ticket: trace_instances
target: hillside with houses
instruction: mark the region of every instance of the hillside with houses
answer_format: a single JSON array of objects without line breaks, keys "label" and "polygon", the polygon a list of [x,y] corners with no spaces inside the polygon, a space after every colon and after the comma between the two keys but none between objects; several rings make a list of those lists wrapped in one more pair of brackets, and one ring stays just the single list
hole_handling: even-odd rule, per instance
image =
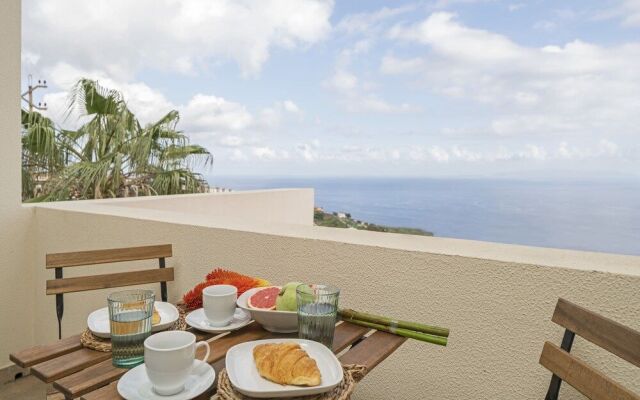
[{"label": "hillside with houses", "polygon": [[433,236],[433,233],[418,228],[396,227],[391,227],[367,222],[352,218],[351,213],[341,212],[326,212],[322,207],[315,207],[314,212],[314,225],[321,226],[339,228],[344,228],[373,231],[428,236]]}]

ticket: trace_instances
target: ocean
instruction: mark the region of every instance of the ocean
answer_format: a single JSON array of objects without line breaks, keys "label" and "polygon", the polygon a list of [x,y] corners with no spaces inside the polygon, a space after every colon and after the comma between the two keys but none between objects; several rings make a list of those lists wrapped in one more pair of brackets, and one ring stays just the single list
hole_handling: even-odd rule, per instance
[{"label": "ocean", "polygon": [[535,181],[492,179],[373,178],[231,177],[212,176],[208,178],[211,185],[238,190],[311,187],[315,189],[315,204],[329,211],[350,212],[353,218],[377,224],[420,228],[433,232],[436,236],[526,245],[640,255],[640,182],[631,180],[623,181]]}]

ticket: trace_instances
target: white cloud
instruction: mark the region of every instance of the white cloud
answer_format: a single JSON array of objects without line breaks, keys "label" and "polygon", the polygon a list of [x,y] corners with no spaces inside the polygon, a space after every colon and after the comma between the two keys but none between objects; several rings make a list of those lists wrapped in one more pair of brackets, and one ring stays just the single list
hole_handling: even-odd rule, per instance
[{"label": "white cloud", "polygon": [[353,163],[354,162],[365,162],[374,161],[378,162],[389,161],[397,161],[402,157],[401,150],[394,148],[387,148],[376,146],[346,145],[337,148],[333,147],[327,148],[322,151],[319,140],[315,139],[308,143],[301,143],[296,146],[296,150],[301,158],[307,162],[327,161],[332,162],[336,161]]},{"label": "white cloud", "polygon": [[[307,163],[326,163],[367,164],[372,162],[378,164],[433,165],[438,164],[451,166],[501,164],[515,162],[540,163],[552,162],[556,163],[605,160],[609,159],[630,160],[630,158],[622,154],[617,143],[604,139],[590,144],[575,145],[563,140],[554,144],[542,145],[529,143],[517,146],[509,146],[489,144],[478,146],[452,145],[414,145],[397,147],[351,144],[338,147],[321,147],[317,140],[297,144],[294,149],[298,159]],[[265,161],[284,160],[291,159],[289,151],[268,146],[260,147],[254,146],[250,148],[251,160],[241,149],[234,149],[230,156],[231,160],[240,161],[252,160]]]},{"label": "white cloud", "polygon": [[296,147],[297,152],[301,155],[304,160],[308,162],[314,162],[318,160],[319,156],[319,149],[320,145],[318,140],[315,140],[310,143],[306,143],[298,144]]},{"label": "white cloud", "polygon": [[623,6],[625,13],[623,19],[623,23],[625,26],[636,27],[640,26],[640,2],[636,0],[626,0],[623,2]]},{"label": "white cloud", "polygon": [[408,152],[408,156],[409,160],[416,161],[424,161],[426,157],[424,150],[425,149],[421,146],[413,145],[415,146],[411,146],[410,150]]},{"label": "white cloud", "polygon": [[547,146],[527,144],[518,148],[508,148],[504,146],[500,146],[488,149],[472,149],[461,145],[443,146],[436,145],[426,146],[412,146],[405,153],[407,158],[413,162],[424,163],[490,163],[523,160],[534,162],[551,161],[572,161],[591,160],[616,157],[620,157],[619,149],[616,143],[604,139],[589,146],[574,146],[565,141],[556,144]]},{"label": "white cloud", "polygon": [[272,148],[268,146],[264,146],[260,147],[253,147],[251,150],[252,155],[256,157],[257,159],[267,161],[288,159],[289,155],[288,151],[282,149],[278,150]]},{"label": "white cloud", "polygon": [[347,106],[348,110],[356,112],[366,112],[389,113],[413,112],[418,109],[407,103],[397,104],[390,103],[374,94],[365,94],[364,96],[352,98],[347,100]]},{"label": "white cloud", "polygon": [[595,20],[611,19],[615,18],[621,21],[622,26],[632,28],[640,26],[640,1],[636,0],[621,0],[616,4],[606,9],[599,10],[591,17]]},{"label": "white cloud", "polygon": [[182,120],[184,121],[183,129],[197,131],[210,131],[214,132],[221,131],[237,131],[245,129],[252,124],[253,118],[244,105],[227,100],[223,98],[211,95],[196,94],[186,105],[180,108]]},{"label": "white cloud", "polygon": [[49,93],[45,93],[42,98],[43,102],[47,104],[47,110],[42,112],[45,115],[50,118],[61,126],[66,129],[74,129],[78,124],[70,118],[66,119],[67,110],[68,96],[68,92],[51,92]]},{"label": "white cloud", "polygon": [[395,25],[389,32],[389,38],[416,41],[428,45],[438,53],[460,61],[477,63],[488,66],[492,63],[499,62],[509,62],[521,56],[522,50],[508,39],[500,35],[486,31],[468,28],[458,23],[455,14],[444,12],[435,12],[422,22],[411,26]]},{"label": "white cloud", "polygon": [[610,134],[635,134],[640,123],[640,114],[636,111],[640,105],[640,68],[640,42],[606,47],[575,40],[562,46],[528,47],[517,44],[505,36],[483,30],[470,28],[462,24],[454,14],[438,11],[415,25],[396,25],[389,32],[389,37],[398,40],[422,43],[428,50],[427,55],[404,59],[389,55],[382,59],[380,69],[382,73],[418,75],[429,91],[451,97],[469,99],[479,103],[493,111],[492,121],[488,130],[501,135]]},{"label": "white cloud", "polygon": [[418,7],[415,3],[394,8],[384,7],[373,12],[366,12],[347,15],[336,26],[336,32],[360,36],[360,38],[344,48],[339,52],[333,74],[323,82],[324,87],[331,89],[338,95],[338,104],[348,112],[361,113],[397,113],[415,111],[415,107],[405,104],[394,104],[384,99],[382,95],[376,90],[378,85],[372,81],[359,78],[354,69],[354,65],[361,57],[372,49],[382,29],[394,18],[414,10]]},{"label": "white cloud", "polygon": [[[180,128],[196,142],[210,148],[218,158],[251,165],[262,160],[265,171],[294,163],[309,170],[341,163],[369,165],[405,165],[397,171],[413,173],[423,164],[437,164],[455,174],[457,165],[467,164],[481,172],[481,163],[495,163],[499,171],[506,162],[556,163],[598,160],[638,161],[640,149],[635,143],[640,123],[640,42],[616,45],[587,43],[579,40],[536,47],[520,44],[506,35],[465,25],[456,14],[436,11],[415,23],[416,15],[407,12],[446,7],[461,1],[427,2],[346,16],[329,36],[332,0],[191,0],[183,2],[172,0],[127,2],[123,0],[86,2],[61,0],[54,5],[43,0],[25,0],[25,24],[41,28],[24,32],[23,70],[49,78],[51,89],[41,94],[58,122],[66,109],[66,89],[80,77],[98,78],[102,85],[123,91],[130,107],[143,123],[154,121],[173,108],[181,112]],[[191,77],[206,69],[212,80],[225,79],[216,72],[228,74],[229,68],[214,69],[221,64],[236,64],[242,75],[258,78],[271,54],[296,48],[308,51],[312,45],[330,36],[333,41],[318,54],[336,54],[334,69],[327,71],[322,86],[334,93],[335,101],[325,105],[323,95],[303,103],[297,92],[283,86],[282,95],[258,105],[247,88],[225,93],[205,91],[183,92],[193,84]],[[370,118],[332,113],[333,102],[348,112],[384,114],[425,111],[419,114],[390,119],[377,115]],[[161,70],[158,75],[176,79],[161,90],[141,81],[149,70]],[[627,26],[634,26],[633,2],[622,0],[616,16]],[[562,9],[549,16],[550,21],[589,16]],[[502,4],[502,12],[521,10],[525,3],[512,1]],[[555,27],[543,20],[535,28],[550,30]],[[262,79],[274,79],[269,68]],[[359,138],[357,143],[343,144],[348,139]],[[398,131],[392,142],[387,136]]]},{"label": "white cloud", "polygon": [[231,153],[229,157],[231,160],[236,161],[244,161],[248,159],[248,158],[245,154],[241,149],[234,149]]},{"label": "white cloud", "polygon": [[283,108],[287,111],[292,113],[296,113],[300,112],[300,109],[293,101],[289,100],[285,100],[283,103]]},{"label": "white cloud", "polygon": [[377,85],[367,82],[363,82],[355,75],[351,72],[339,67],[330,78],[324,82],[324,86],[332,90],[338,94],[339,98],[339,103],[346,111],[358,113],[360,112],[389,113],[395,113],[412,112],[417,110],[417,108],[407,103],[395,104],[387,101],[371,90]]},{"label": "white cloud", "polygon": [[276,157],[276,152],[272,149],[269,147],[256,147],[252,149],[252,153],[257,157],[261,159],[268,159],[268,160],[277,158]]},{"label": "white cloud", "polygon": [[450,157],[450,155],[448,151],[441,148],[442,147],[436,146],[431,146],[428,150],[429,155],[434,161],[439,162],[445,162],[449,161]]},{"label": "white cloud", "polygon": [[470,4],[477,3],[494,2],[497,0],[437,0],[432,6],[432,8],[438,9],[443,8],[447,8],[452,6],[456,4]]},{"label": "white cloud", "polygon": [[333,7],[333,0],[192,0],[186,1],[164,0],[97,0],[93,1],[73,0],[24,0],[24,25],[33,27],[24,31],[24,50],[40,57],[40,61],[50,65],[60,62],[72,63],[80,68],[89,69],[99,68],[120,79],[131,79],[139,69],[148,68],[190,73],[213,64],[229,60],[237,63],[244,75],[254,75],[260,72],[273,47],[291,48],[313,44],[325,38],[332,29],[329,20]]},{"label": "white cloud", "polygon": [[529,163],[596,161],[601,160],[631,160],[634,154],[630,154],[631,158],[621,152],[618,143],[605,139],[587,144],[576,145],[563,141],[544,145],[528,143],[516,146],[509,146],[490,144],[472,146],[464,145],[414,145],[394,147],[385,146],[352,144],[337,146],[321,147],[318,139],[295,145],[292,153],[285,148],[276,148],[269,146],[249,146],[249,156],[244,150],[237,148],[230,151],[229,158],[234,161],[275,161],[296,159],[308,163],[339,163],[368,165],[368,163],[418,165],[438,164],[451,166],[501,164],[521,161]]},{"label": "white cloud", "polygon": [[389,74],[394,74],[415,73],[419,72],[423,70],[425,66],[424,60],[422,58],[418,57],[401,59],[391,55],[388,55],[383,57],[380,69],[382,73]]},{"label": "white cloud", "polygon": [[543,147],[535,145],[528,144],[526,147],[527,147],[527,151],[531,156],[532,159],[539,160],[545,160],[547,157],[547,152]]},{"label": "white cloud", "polygon": [[351,34],[358,33],[369,33],[373,27],[387,20],[414,10],[417,5],[409,4],[399,7],[391,8],[385,7],[373,12],[369,12],[350,14],[343,18],[336,26],[337,31]]},{"label": "white cloud", "polygon": [[300,119],[302,116],[302,111],[297,104],[290,100],[281,101],[275,102],[272,106],[266,107],[261,110],[259,119],[256,125],[259,125],[264,128],[269,128],[279,126],[284,118],[290,115],[297,115]]},{"label": "white cloud", "polygon": [[246,141],[241,137],[233,135],[226,135],[226,136],[221,137],[219,142],[223,145],[229,147],[237,147],[243,145]]},{"label": "white cloud", "polygon": [[66,63],[59,63],[51,67],[49,84],[61,90],[44,94],[43,100],[47,102],[49,109],[45,114],[66,128],[72,128],[82,123],[82,119],[78,120],[76,114],[71,114],[65,120],[68,101],[68,92],[79,79],[85,77],[97,80],[104,87],[121,91],[129,107],[143,124],[157,120],[171,110],[177,108],[162,93],[141,82],[130,82],[115,80],[109,77],[107,73],[97,70],[82,70]]},{"label": "white cloud", "polygon": [[617,144],[605,139],[603,139],[597,143],[597,145],[593,147],[581,147],[569,145],[567,142],[561,142],[556,151],[556,158],[574,160],[581,160],[597,158],[607,158],[619,156],[619,148]]},{"label": "white cloud", "polygon": [[599,154],[607,155],[609,156],[613,156],[617,155],[619,150],[619,146],[617,144],[610,141],[606,139],[602,139],[599,143],[598,146],[599,150]]},{"label": "white cloud", "polygon": [[350,91],[355,90],[358,84],[358,78],[353,74],[347,71],[340,69],[338,69],[325,83],[326,86],[342,92]]},{"label": "white cloud", "polygon": [[120,81],[109,78],[107,73],[98,70],[84,71],[60,62],[52,68],[52,84],[65,90],[47,93],[43,97],[43,101],[47,102],[49,110],[45,113],[60,125],[68,129],[76,128],[84,122],[86,118],[78,118],[77,114],[70,115],[67,120],[68,91],[79,78],[86,77],[97,80],[102,86],[121,91],[129,107],[143,124],[155,121],[171,110],[179,110],[181,119],[178,128],[183,131],[196,143],[203,145],[213,151],[219,146],[236,149],[229,154],[230,159],[237,161],[248,159],[247,153],[263,160],[288,158],[288,153],[284,150],[276,151],[266,146],[260,146],[269,131],[277,128],[283,123],[283,119],[289,115],[300,118],[302,114],[300,107],[292,100],[276,101],[272,106],[262,109],[258,115],[254,115],[245,105],[219,96],[197,93],[184,104],[175,104],[167,99],[164,94],[141,82],[132,82]]},{"label": "white cloud", "polygon": [[22,51],[21,56],[21,62],[23,66],[32,67],[36,65],[39,61],[40,60],[40,56],[39,55],[29,51]]}]

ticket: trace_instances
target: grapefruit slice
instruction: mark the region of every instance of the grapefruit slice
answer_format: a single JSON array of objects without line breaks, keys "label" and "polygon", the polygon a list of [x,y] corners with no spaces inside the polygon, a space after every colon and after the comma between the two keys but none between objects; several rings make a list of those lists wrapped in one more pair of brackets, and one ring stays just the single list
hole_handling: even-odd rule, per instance
[{"label": "grapefruit slice", "polygon": [[276,306],[276,301],[281,289],[280,287],[272,286],[270,287],[262,288],[252,295],[248,300],[248,307],[253,309],[268,310],[274,310]]}]

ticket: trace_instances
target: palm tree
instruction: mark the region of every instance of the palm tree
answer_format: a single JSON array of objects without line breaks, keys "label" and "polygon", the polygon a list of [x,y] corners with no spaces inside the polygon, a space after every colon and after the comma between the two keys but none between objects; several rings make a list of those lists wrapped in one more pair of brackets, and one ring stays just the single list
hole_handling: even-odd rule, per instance
[{"label": "palm tree", "polygon": [[[23,112],[23,199],[34,201],[52,201],[78,198],[91,199],[128,196],[133,192],[137,195],[157,195],[202,192],[208,187],[205,180],[191,169],[198,164],[211,166],[213,159],[211,153],[202,146],[190,144],[188,138],[176,128],[179,121],[179,113],[173,110],[155,122],[142,126],[128,107],[120,92],[100,86],[96,80],[80,79],[70,92],[67,116],[77,115],[85,123],[76,130],[61,130],[49,119],[36,112]],[[45,181],[41,193],[34,197],[33,192],[39,181]]]}]

